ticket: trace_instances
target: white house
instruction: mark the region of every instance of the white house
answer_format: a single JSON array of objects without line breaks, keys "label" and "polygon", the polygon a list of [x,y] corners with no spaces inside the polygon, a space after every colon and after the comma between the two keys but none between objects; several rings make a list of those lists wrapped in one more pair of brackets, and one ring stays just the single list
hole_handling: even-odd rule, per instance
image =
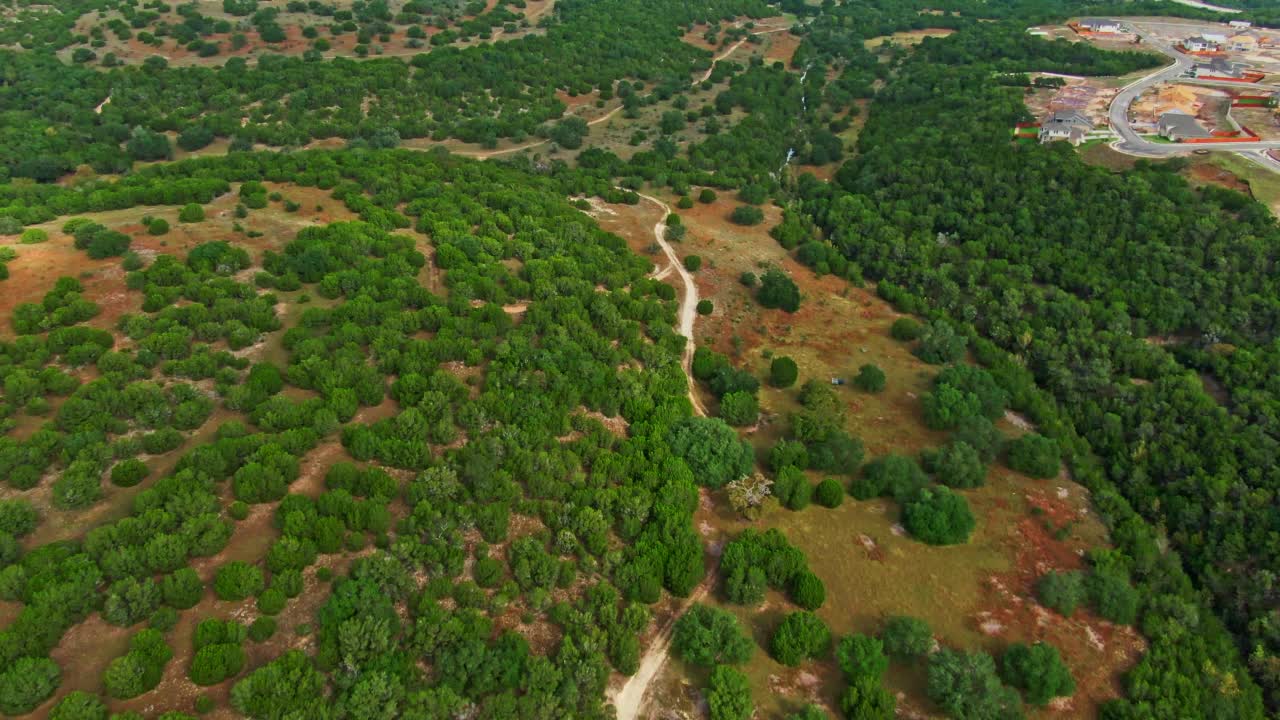
[{"label": "white house", "polygon": [[1247,21],[1239,20],[1234,20],[1229,22],[1229,26],[1236,29],[1247,29],[1252,26],[1251,22]]},{"label": "white house", "polygon": [[1038,135],[1040,143],[1046,143],[1064,140],[1070,142],[1073,146],[1077,146],[1084,142],[1088,133],[1093,129],[1092,123],[1083,115],[1074,111],[1059,111],[1054,113],[1042,123]]},{"label": "white house", "polygon": [[1193,36],[1186,39],[1182,42],[1182,46],[1186,51],[1195,53],[1198,52],[1207,52],[1218,51],[1219,45],[1202,36]]},{"label": "white house", "polygon": [[1120,32],[1121,28],[1120,22],[1112,19],[1092,18],[1084,18],[1078,24],[1078,28],[1082,31],[1096,33],[1116,33]]}]

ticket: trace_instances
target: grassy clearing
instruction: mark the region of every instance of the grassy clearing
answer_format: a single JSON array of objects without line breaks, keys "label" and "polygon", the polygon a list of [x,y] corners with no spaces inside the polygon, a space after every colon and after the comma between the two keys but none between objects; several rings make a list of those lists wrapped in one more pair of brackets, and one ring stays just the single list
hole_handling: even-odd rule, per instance
[{"label": "grassy clearing", "polygon": [[[984,488],[964,492],[980,522],[971,542],[959,547],[930,547],[905,536],[897,525],[899,509],[893,502],[847,500],[838,508],[792,512],[771,504],[758,520],[747,522],[732,512],[720,494],[695,519],[713,549],[746,527],[777,527],[807,555],[811,567],[827,584],[827,602],[818,612],[836,634],[876,631],[887,615],[910,614],[928,620],[939,643],[997,652],[1012,641],[1047,640],[1060,648],[1076,676],[1080,690],[1056,711],[1033,711],[1032,717],[1088,716],[1119,691],[1118,675],[1133,663],[1143,643],[1131,629],[1115,628],[1082,612],[1070,620],[1041,609],[1031,598],[1034,582],[1046,569],[1079,567],[1084,549],[1107,543],[1105,529],[1090,512],[1087,493],[1065,477],[1037,482],[995,465]],[[889,380],[885,392],[870,396],[847,385],[837,389],[848,416],[847,427],[865,442],[868,458],[889,452],[912,453],[944,443],[946,436],[923,427],[918,403],[938,369],[924,364],[887,333],[898,314],[866,288],[857,288],[833,277],[819,277],[796,263],[765,232],[781,216],[778,208],[766,207],[764,224],[744,229],[726,220],[737,201],[724,194],[714,203],[678,211],[690,231],[676,252],[703,256],[703,268],[695,274],[701,295],[715,303],[712,315],[699,318],[694,337],[764,378],[771,354],[787,354],[797,361],[802,379],[851,378],[861,364],[871,362],[882,368]],[[760,718],[781,718],[808,702],[821,702],[834,714],[843,685],[832,661],[809,663],[797,669],[780,666],[766,651],[773,629],[792,608],[783,597],[772,592],[760,608],[727,607],[750,628],[759,648],[744,670],[751,679]],[[785,268],[805,295],[797,314],[761,308],[737,279],[744,270],[759,273],[771,264]],[[651,708],[695,714],[707,673],[672,659],[657,682]],[[746,434],[762,454],[785,433],[788,413],[798,407],[794,389],[779,390],[766,385],[761,391],[762,423]],[[606,228],[623,235],[640,252],[650,243],[653,213],[646,207],[611,206],[596,214]],[[886,681],[906,713],[937,713],[924,696],[925,669],[894,665]],[[1009,436],[1022,432],[1011,422],[999,423]]]},{"label": "grassy clearing", "polygon": [[1274,214],[1280,215],[1280,175],[1259,166],[1251,161],[1231,153],[1213,153],[1211,163],[1230,172],[1246,185],[1255,199],[1271,208]]}]

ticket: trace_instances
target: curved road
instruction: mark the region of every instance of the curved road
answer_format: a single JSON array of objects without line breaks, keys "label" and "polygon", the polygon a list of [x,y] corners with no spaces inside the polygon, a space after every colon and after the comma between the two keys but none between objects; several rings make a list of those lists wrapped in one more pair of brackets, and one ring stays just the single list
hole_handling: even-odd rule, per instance
[{"label": "curved road", "polygon": [[[1141,33],[1149,46],[1159,50],[1174,60],[1173,64],[1135,81],[1121,89],[1110,105],[1108,119],[1111,126],[1121,138],[1111,145],[1115,150],[1132,155],[1157,158],[1188,154],[1194,150],[1204,150],[1216,152],[1235,152],[1274,171],[1280,172],[1280,163],[1270,157],[1265,150],[1280,148],[1280,141],[1250,141],[1188,145],[1173,143],[1155,143],[1139,136],[1128,121],[1129,108],[1137,97],[1154,85],[1174,79],[1191,69],[1197,58],[1179,52],[1167,44],[1150,38],[1147,33]],[[1131,28],[1136,31],[1140,28],[1135,24]]]}]

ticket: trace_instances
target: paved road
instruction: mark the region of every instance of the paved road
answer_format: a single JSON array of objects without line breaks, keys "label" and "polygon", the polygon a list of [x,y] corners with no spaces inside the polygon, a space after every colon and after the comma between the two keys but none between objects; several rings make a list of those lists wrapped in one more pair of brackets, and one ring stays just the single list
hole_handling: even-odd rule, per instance
[{"label": "paved road", "polygon": [[1174,60],[1173,64],[1137,80],[1121,89],[1112,102],[1109,109],[1109,123],[1120,138],[1111,147],[1127,154],[1148,157],[1166,157],[1186,154],[1201,149],[1214,152],[1235,152],[1280,173],[1280,164],[1268,157],[1265,151],[1269,149],[1280,149],[1280,141],[1264,141],[1198,144],[1191,145],[1152,142],[1138,135],[1129,122],[1129,109],[1136,98],[1153,85],[1174,79],[1191,69],[1196,57],[1180,53],[1167,44],[1150,38],[1149,34],[1141,33],[1141,25],[1133,24],[1133,29],[1143,35],[1145,44],[1162,52]]}]

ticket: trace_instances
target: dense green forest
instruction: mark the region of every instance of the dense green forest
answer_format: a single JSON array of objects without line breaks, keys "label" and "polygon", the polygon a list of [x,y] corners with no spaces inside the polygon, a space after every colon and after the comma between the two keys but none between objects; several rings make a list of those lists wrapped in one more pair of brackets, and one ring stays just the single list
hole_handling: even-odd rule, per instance
[{"label": "dense green forest", "polygon": [[[1280,621],[1277,617],[1280,348],[1279,226],[1265,207],[1234,191],[1187,185],[1175,160],[1117,173],[1084,164],[1070,148],[1011,145],[1008,128],[1028,118],[1021,72],[1120,75],[1162,64],[1160,56],[1031,37],[1025,26],[1073,13],[1219,15],[1159,2],[1062,4],[1035,0],[678,1],[561,0],[536,34],[453,47],[514,20],[518,2],[485,8],[444,0],[331,4],[227,0],[222,7],[270,42],[283,11],[327,18],[364,42],[417,26],[454,33],[406,59],[268,55],[199,67],[66,60],[53,52],[102,39],[72,34],[78,18],[121,12],[102,32],[151,34],[197,51],[234,28],[180,6],[110,0],[63,2],[58,13],[10,0],[0,29],[0,229],[16,238],[24,226],[57,221],[86,257],[114,262],[138,307],[104,328],[82,280],[67,274],[12,311],[0,349],[0,598],[15,611],[0,632],[0,714],[23,715],[41,707],[76,669],[50,657],[69,631],[95,613],[130,637],[100,678],[112,704],[153,691],[179,651],[196,686],[230,685],[229,706],[246,717],[610,718],[605,683],[636,671],[655,602],[689,596],[708,575],[706,551],[692,521],[701,487],[723,489],[732,504],[752,491],[758,459],[735,429],[758,421],[760,379],[700,346],[685,377],[674,287],[647,276],[653,265],[583,214],[585,196],[635,204],[645,188],[735,195],[739,225],[759,224],[770,200],[785,208],[771,236],[817,272],[875,281],[879,295],[925,322],[894,325],[894,335],[940,371],[920,403],[926,425],[950,438],[919,456],[866,456],[826,381],[799,382],[791,358],[774,359],[769,384],[800,387],[779,443],[758,460],[786,509],[888,496],[914,539],[937,546],[967,542],[976,524],[964,497],[996,459],[1031,477],[1055,477],[1063,460],[1108,524],[1116,549],[1090,554],[1087,572],[1044,576],[1038,599],[1068,617],[1078,603],[1142,631],[1148,646],[1103,718],[1261,718],[1280,707]],[[933,637],[912,618],[892,618],[880,637],[834,637],[814,612],[831,592],[781,532],[743,532],[726,545],[714,578],[728,603],[756,607],[772,589],[794,604],[763,644],[785,666],[835,656],[845,688],[838,708],[846,718],[892,717],[895,699],[881,682],[889,659],[928,656]],[[268,204],[266,182],[322,189],[360,220],[304,227],[275,250],[251,253],[234,241],[203,242],[184,253],[134,253],[129,235],[79,215],[147,206],[183,207],[182,222],[231,192],[245,213]],[[952,717],[1020,717],[1022,700],[1041,705],[1075,687],[1055,649],[1014,644],[1001,658],[944,649],[928,659],[928,697]],[[620,104],[628,117],[661,104],[661,126],[629,152],[587,145],[572,161],[523,155],[488,163],[393,148],[409,137],[482,143],[545,137],[567,148],[585,141],[560,94]],[[708,708],[715,719],[751,715],[744,663],[754,646],[730,613],[696,605],[676,626],[675,652],[709,669]],[[722,61],[680,39],[695,24],[774,16],[791,12],[800,46],[790,62]],[[193,565],[222,554],[263,510],[270,516],[264,563],[220,562],[209,584],[217,602],[253,602],[252,623],[203,619],[180,649],[171,631],[208,598]],[[276,635],[276,617],[308,592],[323,595],[305,632],[313,648],[247,662]],[[37,493],[56,514],[98,509],[116,492],[133,493],[127,507],[66,538],[43,543]],[[810,301],[782,271],[766,270],[755,300],[791,313]],[[78,691],[41,710],[61,718],[106,718],[104,699]],[[865,39],[926,27],[957,31],[914,48],[866,49]],[[324,469],[314,494],[293,487],[322,446],[350,456]],[[992,424],[1010,407],[1028,415],[1038,430],[1007,444]],[[694,379],[716,399],[718,418],[697,417],[686,393]],[[790,162],[841,166],[830,183],[789,172]],[[222,156],[164,162],[220,139],[231,141]],[[865,393],[884,389],[884,372],[867,363],[855,383]],[[706,105],[687,107],[691,80],[708,70]],[[119,178],[66,182],[79,165]],[[298,150],[326,137],[346,140],[343,151]],[[269,340],[280,348],[276,362],[245,354]],[[865,111],[855,148],[839,137]],[[48,241],[48,232],[30,228],[16,243]],[[168,222],[147,218],[147,232],[166,234]],[[805,469],[837,475],[811,486]]]}]

